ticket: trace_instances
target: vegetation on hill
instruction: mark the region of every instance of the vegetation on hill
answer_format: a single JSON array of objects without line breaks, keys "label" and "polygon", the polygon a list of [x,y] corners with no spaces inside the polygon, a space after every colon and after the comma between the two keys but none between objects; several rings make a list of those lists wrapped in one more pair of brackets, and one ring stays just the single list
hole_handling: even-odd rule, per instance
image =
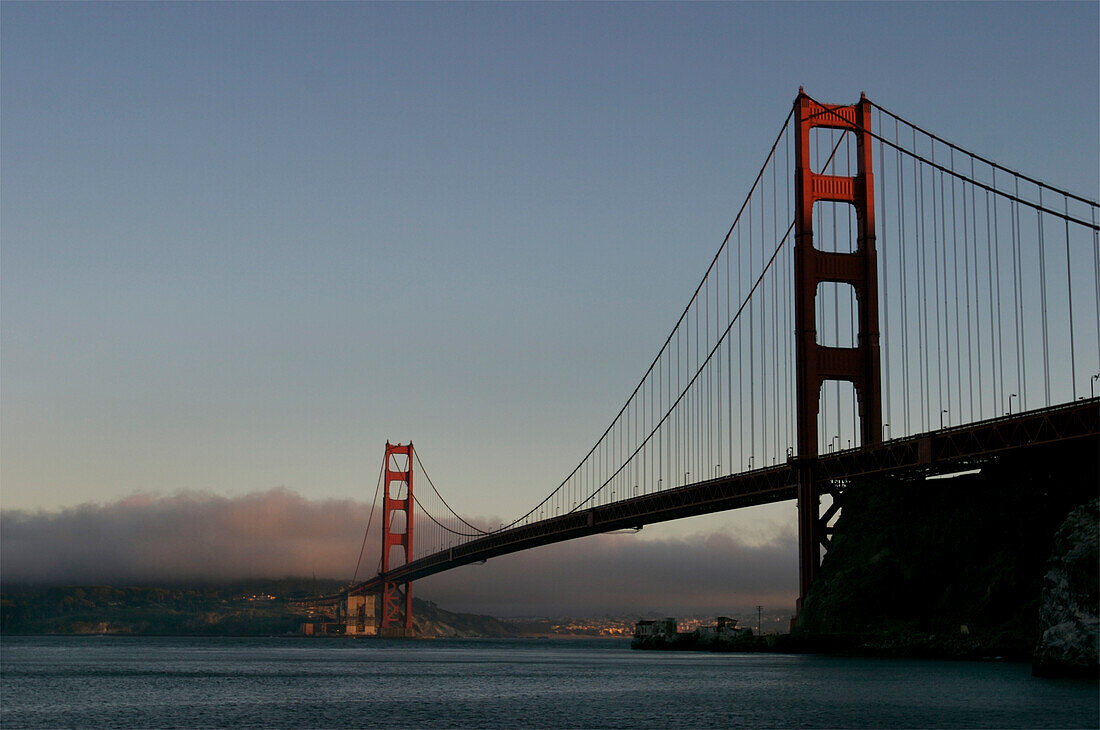
[{"label": "vegetation on hill", "polygon": [[[201,586],[60,586],[6,585],[0,591],[0,632],[7,634],[91,634],[262,636],[297,634],[305,617],[305,606],[285,600],[336,592],[342,587],[337,582],[287,579]],[[413,598],[413,616],[419,637],[506,637],[523,635],[519,629],[492,617],[448,612],[431,602]]]},{"label": "vegetation on hill", "polygon": [[5,634],[121,633],[151,635],[277,635],[296,631],[302,619],[293,605],[278,597],[314,594],[315,585],[321,591],[334,589],[336,584],[283,580],[199,586],[57,586],[5,585],[0,593],[0,630]]}]

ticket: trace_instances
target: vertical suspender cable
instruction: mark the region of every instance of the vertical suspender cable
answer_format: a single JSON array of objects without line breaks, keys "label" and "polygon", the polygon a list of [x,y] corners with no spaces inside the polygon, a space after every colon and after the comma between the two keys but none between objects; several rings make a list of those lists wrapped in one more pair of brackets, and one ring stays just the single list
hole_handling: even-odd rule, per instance
[{"label": "vertical suspender cable", "polygon": [[[889,288],[887,283],[889,271],[889,264],[886,254],[885,235],[881,245],[877,246],[882,266],[880,279],[883,304],[882,329],[882,342],[883,362],[885,378],[885,402],[886,410],[884,423],[893,423],[892,414],[891,395],[892,387],[890,361],[892,341],[889,336],[890,313],[888,292]],[[885,233],[887,226],[885,213],[886,201],[886,188],[885,181],[886,175],[885,144],[882,138],[885,134],[882,123],[883,112],[878,110],[879,153],[878,157],[879,171],[878,175],[880,186],[879,199],[882,208],[881,229]]]},{"label": "vertical suspender cable", "polygon": [[[826,437],[828,431],[829,401],[827,391],[828,383],[822,383],[816,396],[819,402],[818,453],[824,453],[826,447],[821,440]],[[816,336],[819,343],[825,341],[824,315],[822,301],[819,296],[820,288],[814,294],[814,313]],[[811,216],[814,212],[821,211],[817,221],[811,220],[811,229],[814,234],[815,241],[814,246],[824,250],[824,246],[819,243],[823,237],[824,219],[824,210],[815,204],[812,209]],[[817,144],[814,148],[814,169],[819,170],[823,174],[827,172],[821,165],[821,145]],[[820,135],[820,132],[811,138],[811,142]]]},{"label": "vertical suspender cable", "polygon": [[[749,457],[751,462],[755,453],[756,437],[755,404],[755,351],[754,342],[755,338],[754,297],[749,296],[749,370],[750,412],[749,420],[750,440],[750,452]],[[749,246],[748,257],[750,265],[752,260],[753,230],[752,206],[749,204],[748,231]]]},{"label": "vertical suspender cable", "polygon": [[1019,231],[1018,220],[1018,210],[1016,202],[1012,201],[1008,211],[1011,217],[1011,232],[1013,291],[1014,323],[1014,335],[1016,351],[1017,381],[1016,390],[1020,399],[1019,403],[1025,399],[1026,391],[1023,375],[1026,371],[1026,365],[1021,348],[1022,306],[1023,293],[1020,289],[1020,276],[1018,262],[1018,235]]},{"label": "vertical suspender cable", "polygon": [[[772,401],[776,410],[773,420],[774,437],[773,442],[774,453],[777,458],[780,450],[780,439],[779,434],[780,412],[778,408],[780,402],[779,395],[778,361],[780,337],[780,328],[778,299],[779,277],[779,272],[773,268],[772,273],[773,282],[772,289],[772,311],[775,328],[773,339],[773,397]],[[773,234],[772,238],[778,246],[777,204],[777,161],[773,159],[772,168],[772,202]]]},{"label": "vertical suspender cable", "polygon": [[[924,189],[924,165],[919,165],[920,184],[916,187],[919,202],[918,229],[918,238],[921,261],[918,267],[917,287],[919,331],[918,354],[920,358],[922,383],[921,396],[922,420],[921,419],[922,431],[929,431],[929,403],[930,393],[928,369],[928,352],[930,348],[928,333],[927,298],[927,267],[926,260],[927,238],[925,234]],[[916,148],[916,133],[914,129],[914,151]]]},{"label": "vertical suspender cable", "polygon": [[[724,405],[722,388],[723,374],[723,364],[722,352],[719,348],[716,361],[715,384],[716,390],[714,408],[716,419],[716,447],[717,466],[726,463],[722,453],[723,449],[722,418]],[[721,282],[716,272],[715,287],[715,306],[714,315],[717,332],[721,330],[720,304],[721,300]],[[726,252],[728,257],[728,248]]]},{"label": "vertical suspender cable", "polygon": [[[830,286],[833,294],[833,344],[840,347],[839,312],[839,286],[833,282]],[[841,390],[839,381],[832,381],[836,396],[836,427],[835,438],[839,442],[837,447],[838,451],[843,443],[842,428]],[[839,252],[838,225],[838,204],[834,203],[830,206],[832,211],[832,249],[834,253]],[[831,164],[830,174],[836,174],[839,164],[834,160]],[[838,134],[843,135],[843,130]]]},{"label": "vertical suspender cable", "polygon": [[[699,426],[697,453],[699,466],[705,468],[706,436],[705,432],[707,405],[705,398],[705,380],[700,378],[696,387],[698,408],[697,422]],[[696,333],[697,341],[695,351],[695,365],[692,371],[699,371],[701,367],[701,359],[700,352],[706,350],[706,345],[703,340],[706,336],[704,328],[704,334],[700,338],[700,316],[697,304],[696,321]],[[707,469],[701,468],[696,473],[696,479],[702,479],[707,473]],[[706,301],[700,300],[701,305]]]},{"label": "vertical suspender cable", "polygon": [[[856,335],[856,295],[854,287],[847,287],[850,330],[849,345],[853,348],[857,346]],[[850,392],[851,396],[852,435],[851,440],[852,444],[859,445],[860,433],[858,419],[857,390],[853,387]],[[855,232],[857,224],[855,207],[850,205],[846,207],[848,222],[848,254],[855,253]],[[844,133],[845,145],[846,175],[852,178],[850,145],[852,134]]]},{"label": "vertical suspender cable", "polygon": [[[975,359],[973,367],[979,374],[978,380],[979,384],[976,393],[979,418],[984,416],[983,396],[981,386],[981,317],[980,294],[980,271],[978,263],[979,246],[978,229],[978,220],[979,214],[976,204],[976,194],[977,186],[971,185],[970,190],[971,212],[971,225],[972,255],[974,275],[974,300],[975,341],[974,345]],[[972,179],[974,176],[974,159],[971,155]]]},{"label": "vertical suspender cable", "polygon": [[[713,399],[712,384],[713,368],[707,366],[705,407],[707,431],[705,471],[701,476],[709,478],[714,475],[713,466],[713,436],[712,429],[713,421],[712,417]],[[705,335],[706,343],[705,348],[709,350],[710,336],[710,286],[708,282],[706,291],[705,304],[706,308],[705,325]]]},{"label": "vertical suspender cable", "polygon": [[[942,172],[940,172],[940,201],[937,207],[936,192],[937,169],[933,168],[930,172],[932,193],[933,235],[932,241],[933,255],[933,269],[934,295],[936,322],[936,364],[938,403],[937,410],[943,409],[944,400],[943,387],[943,371],[945,339],[941,332],[940,285],[940,262],[945,244],[943,231],[938,231],[937,226],[942,224],[944,215],[938,215],[943,207],[943,200],[942,196],[943,188]],[[931,158],[933,166],[935,165],[935,141],[931,139]],[[930,424],[929,429],[933,428],[935,424]]]},{"label": "vertical suspender cable", "polygon": [[[949,423],[955,408],[952,398],[952,332],[950,332],[950,304],[947,294],[947,249],[948,245],[947,236],[947,186],[942,169],[939,173],[939,205],[942,209],[938,227],[943,231],[942,253],[939,257],[939,263],[943,268],[944,290],[943,288],[944,308],[944,382],[947,392],[947,412],[945,418],[945,422]],[[958,362],[959,351],[957,346],[955,350],[954,361]]]},{"label": "vertical suspender cable", "polygon": [[[993,399],[991,412],[995,416],[1000,416],[1004,411],[1002,402],[1004,390],[1003,361],[997,354],[1003,347],[1003,325],[1000,307],[1000,290],[1001,282],[999,234],[999,212],[997,202],[998,195],[985,190],[987,265],[989,273],[988,292],[988,301],[990,336],[990,362],[993,384],[991,391]],[[995,181],[991,186],[995,188]]]},{"label": "vertical suspender cable", "polygon": [[[1014,199],[1011,209],[1013,220],[1013,256],[1014,278],[1014,304],[1016,308],[1017,366],[1018,371],[1017,386],[1022,411],[1027,409],[1027,391],[1024,308],[1024,294],[1022,286],[1022,230],[1020,225],[1018,204]],[[1015,178],[1015,197],[1019,198],[1019,179]]]},{"label": "vertical suspender cable", "polygon": [[[950,373],[951,351],[950,333],[948,329],[948,318],[947,295],[948,282],[946,270],[946,261],[948,250],[946,227],[947,211],[945,195],[946,184],[943,171],[939,170],[939,211],[940,241],[936,248],[940,269],[936,272],[937,286],[937,332],[940,339],[938,363],[941,393],[940,410],[948,410],[947,414],[941,414],[940,422],[949,416],[952,407]],[[940,305],[942,301],[942,316]],[[946,409],[944,400],[946,396]]]},{"label": "vertical suspender cable", "polygon": [[[998,372],[999,382],[997,391],[996,416],[1005,411],[1004,405],[1005,395],[1003,349],[1003,312],[1001,304],[1001,281],[999,261],[999,256],[1001,247],[999,241],[999,228],[998,195],[992,195],[993,209],[993,234],[990,246],[994,256],[995,292],[995,298],[992,293],[993,287],[991,287],[991,320],[996,320],[996,355],[994,359],[994,367]],[[993,185],[996,189],[996,168],[992,169]],[[988,210],[988,199],[990,195],[987,190],[987,212]]]},{"label": "vertical suspender cable", "polygon": [[1097,210],[1094,206],[1091,211],[1091,221],[1093,225],[1093,251],[1094,273],[1094,281],[1096,304],[1096,319],[1097,363],[1099,369],[1100,367],[1100,232],[1097,231],[1096,224]]},{"label": "vertical suspender cable", "polygon": [[[734,474],[739,468],[733,458],[733,414],[732,410],[733,400],[732,377],[733,372],[732,355],[732,337],[727,336],[726,343],[727,394],[726,401],[722,405],[728,405],[727,415],[729,448],[727,457],[729,469],[727,473]],[[726,315],[725,320],[728,324],[731,317],[731,291],[730,266],[731,250],[727,246],[726,255]]]},{"label": "vertical suspender cable", "polygon": [[[733,457],[733,431],[734,433],[732,375],[734,370],[732,356],[732,336],[728,336],[726,342],[725,374],[726,386],[726,397],[720,404],[726,411],[727,434],[728,448],[725,458],[727,465],[727,473],[732,474],[738,470]],[[732,294],[731,271],[732,245],[726,249],[726,315],[722,320],[728,324],[731,318],[731,302]]]},{"label": "vertical suspender cable", "polygon": [[[761,407],[760,411],[761,423],[761,459],[757,466],[766,465],[768,433],[767,426],[767,418],[768,410],[766,396],[767,374],[766,359],[767,355],[766,326],[766,298],[759,309],[760,315],[760,326],[759,333],[761,340],[759,349],[760,355],[761,395]],[[760,203],[760,218],[759,227],[761,239],[760,251],[761,255],[761,274],[763,274],[764,264],[766,257],[766,217],[764,196],[762,192]]]},{"label": "vertical suspender cable", "polygon": [[[962,190],[963,210],[965,281],[967,336],[968,390],[970,395],[969,412],[970,420],[975,420],[975,395],[973,385],[973,373],[974,367],[973,344],[971,336],[978,322],[973,316],[971,307],[970,284],[971,241],[973,241],[975,253],[977,248],[976,236],[971,236],[968,224],[968,209],[971,216],[976,216],[973,206],[973,199],[974,185]],[[971,205],[967,207],[967,194],[968,188],[971,194]],[[971,178],[974,173],[974,161],[971,156]],[[980,329],[977,336],[980,342]],[[980,411],[980,397],[978,403]]]},{"label": "vertical suspender cable", "polygon": [[[1068,219],[1064,221],[1065,227],[1066,259],[1067,285],[1067,294],[1069,321],[1071,380],[1071,393],[1073,401],[1077,399],[1076,380],[1076,357],[1077,351],[1075,346],[1072,283],[1072,276],[1069,223]],[[1064,196],[1065,210],[1068,217],[1068,196]]]},{"label": "vertical suspender cable", "polygon": [[[678,486],[682,447],[682,421],[683,415],[682,410],[674,416],[675,429],[670,435],[670,450],[669,454],[670,478],[675,477],[675,481],[670,481],[670,486]],[[672,408],[671,403],[672,393],[680,391],[681,351],[681,335],[677,331],[676,340],[676,386],[674,391],[671,386],[671,373],[669,394],[670,400],[670,409]]]},{"label": "vertical suspender cable", "polygon": [[[954,330],[955,334],[956,390],[958,397],[958,406],[959,412],[957,421],[962,422],[963,384],[961,374],[962,360],[959,302],[959,289],[958,274],[961,268],[958,264],[958,242],[956,192],[955,176],[951,175],[952,208],[951,212],[952,226],[951,246],[952,250],[952,267],[951,271],[954,293],[953,303],[954,301],[955,326]],[[951,168],[954,173],[954,150],[951,149]],[[968,421],[972,414],[968,412]],[[969,336],[969,321],[967,323]]]},{"label": "vertical suspender cable", "polygon": [[[1041,211],[1037,210],[1038,244],[1040,280],[1040,291],[1041,329],[1043,348],[1044,386],[1044,405],[1050,406],[1050,382],[1048,329],[1046,279],[1045,244],[1044,228]],[[1043,190],[1041,186],[1038,193],[1039,205],[1042,206],[1042,196]]]},{"label": "vertical suspender cable", "polygon": [[907,200],[904,194],[904,181],[903,162],[899,142],[899,122],[895,119],[896,168],[897,182],[899,266],[898,271],[900,289],[902,297],[900,322],[902,329],[902,348],[901,346],[903,412],[904,420],[904,435],[909,435],[911,431],[910,406],[912,389],[910,376],[908,347],[909,341],[909,316],[907,290],[907,282],[909,270],[907,263],[907,249],[905,233],[905,204]]},{"label": "vertical suspender cable", "polygon": [[[738,316],[739,343],[738,348],[738,399],[739,469],[744,470],[746,462],[744,444],[745,427],[744,418],[744,406],[745,400],[743,396],[744,384],[744,333],[743,320]],[[737,277],[738,281],[738,301],[742,303],[742,288],[743,268],[741,263],[743,255],[741,230],[739,226],[737,235],[738,255]]]},{"label": "vertical suspender cable", "polygon": [[[793,392],[794,384],[791,375],[791,370],[793,366],[793,355],[792,351],[794,344],[793,317],[793,251],[787,253],[791,260],[791,265],[783,267],[788,273],[788,281],[789,289],[784,299],[788,322],[787,353],[785,360],[787,368],[788,399],[787,403],[788,441],[793,453],[795,444],[794,425],[795,421],[794,410],[795,397]],[[793,220],[794,216],[793,203],[793,170],[790,163],[793,136],[788,134],[785,149],[785,170],[787,170],[786,183],[787,220]]]}]

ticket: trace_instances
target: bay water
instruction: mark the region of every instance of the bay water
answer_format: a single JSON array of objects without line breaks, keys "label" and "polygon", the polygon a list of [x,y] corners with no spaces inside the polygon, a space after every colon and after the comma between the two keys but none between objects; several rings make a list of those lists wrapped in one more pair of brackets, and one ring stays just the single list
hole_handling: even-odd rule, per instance
[{"label": "bay water", "polygon": [[625,640],[460,640],[412,641],[338,638],[174,638],[105,636],[57,637],[0,637],[0,725],[4,728],[344,728],[377,727],[539,728],[550,727],[615,728],[909,727],[1100,728],[1100,700],[1095,682],[1033,678],[1027,665],[1011,663],[852,658],[800,655],[632,651]]}]

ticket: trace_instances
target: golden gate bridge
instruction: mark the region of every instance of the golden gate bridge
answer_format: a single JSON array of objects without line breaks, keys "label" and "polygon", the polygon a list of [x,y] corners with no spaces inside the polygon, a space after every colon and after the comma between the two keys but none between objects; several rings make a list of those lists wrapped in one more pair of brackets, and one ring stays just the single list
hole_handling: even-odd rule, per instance
[{"label": "golden gate bridge", "polygon": [[1048,447],[1067,444],[1095,462],[1100,436],[1100,240],[1098,202],[1011,169],[953,144],[863,96],[855,105],[820,104],[801,90],[721,244],[672,329],[618,413],[573,469],[524,514],[496,527],[465,519],[452,509],[423,468],[413,444],[387,444],[380,474],[382,547],[377,576],[352,583],[342,592],[309,600],[335,604],[351,596],[380,595],[380,631],[398,635],[412,630],[411,581],[504,554],[604,532],[748,506],[798,499],[800,606],[814,580],[848,481],[860,476],[900,482],[976,468],[1007,453],[1041,456]]}]

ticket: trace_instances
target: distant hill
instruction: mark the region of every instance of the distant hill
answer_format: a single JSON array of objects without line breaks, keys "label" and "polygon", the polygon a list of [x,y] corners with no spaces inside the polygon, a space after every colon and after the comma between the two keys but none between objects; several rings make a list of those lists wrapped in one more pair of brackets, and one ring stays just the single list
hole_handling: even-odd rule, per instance
[{"label": "distant hill", "polygon": [[[294,581],[261,581],[242,583],[195,586],[59,586],[5,585],[0,588],[0,630],[5,634],[64,634],[109,633],[145,635],[274,635],[296,632],[302,619],[287,602],[273,596],[299,593],[312,594],[313,581],[300,585]],[[323,585],[320,590],[334,590],[335,585]]]},{"label": "distant hill", "polygon": [[449,612],[428,601],[424,601],[413,597],[413,622],[418,636],[425,637],[454,638],[505,638],[524,636],[523,632],[513,625],[490,616]]},{"label": "distant hill", "polygon": [[[65,586],[3,585],[0,589],[0,632],[6,635],[27,634],[93,634],[267,636],[297,633],[304,617],[302,606],[285,600],[336,592],[343,586],[335,581],[285,579],[196,586]],[[418,635],[426,637],[510,637],[523,635],[521,629],[492,617],[449,612],[431,602],[413,598],[413,613]]]}]

